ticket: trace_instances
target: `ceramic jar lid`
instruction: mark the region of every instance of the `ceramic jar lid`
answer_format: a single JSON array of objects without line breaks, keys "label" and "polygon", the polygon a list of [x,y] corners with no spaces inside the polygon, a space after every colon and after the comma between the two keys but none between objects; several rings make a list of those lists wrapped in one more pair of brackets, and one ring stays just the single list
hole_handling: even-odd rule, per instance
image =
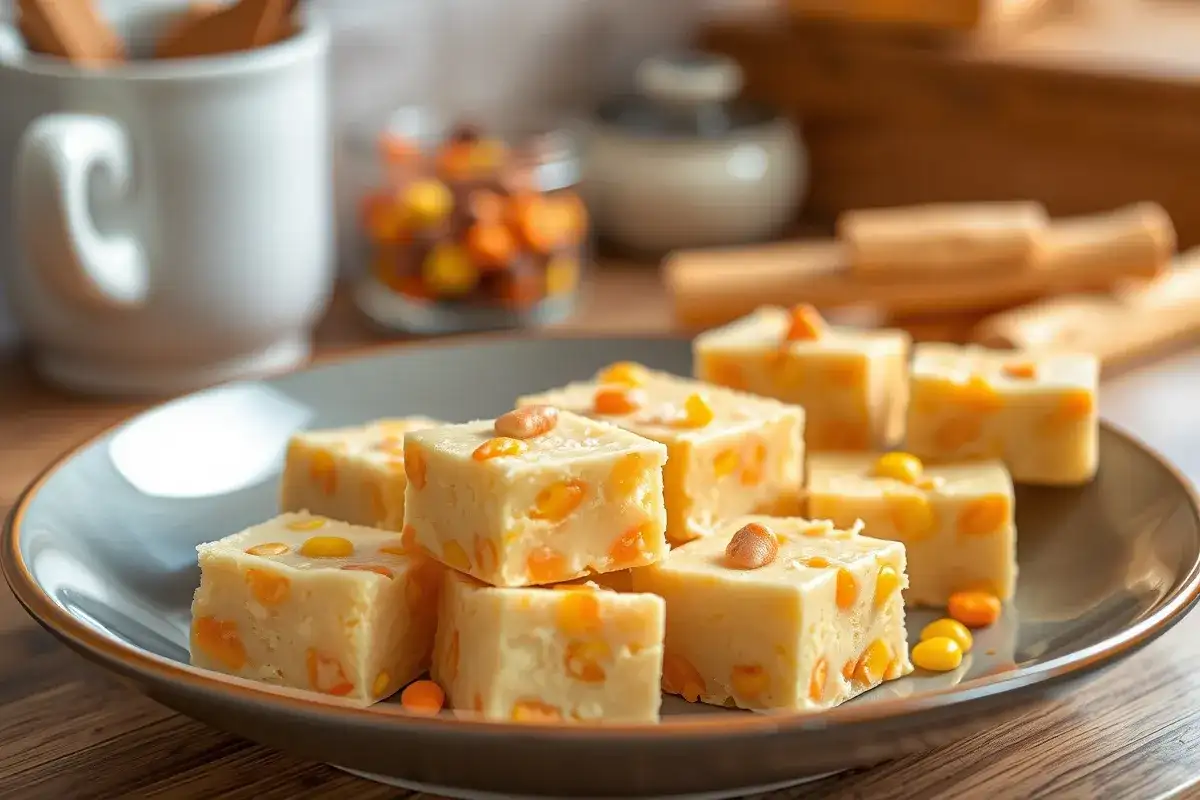
[{"label": "ceramic jar lid", "polygon": [[778,115],[766,107],[736,99],[742,85],[742,72],[736,62],[726,57],[702,53],[687,53],[680,55],[649,58],[640,65],[636,76],[637,94],[615,97],[603,103],[597,110],[597,120],[602,126],[616,129],[625,134],[648,138],[671,138],[720,139],[777,121]]}]

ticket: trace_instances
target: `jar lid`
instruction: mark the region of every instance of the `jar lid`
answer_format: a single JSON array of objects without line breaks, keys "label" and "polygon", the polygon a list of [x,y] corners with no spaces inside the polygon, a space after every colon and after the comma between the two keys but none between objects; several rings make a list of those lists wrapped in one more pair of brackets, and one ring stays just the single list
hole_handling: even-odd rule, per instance
[{"label": "jar lid", "polygon": [[736,99],[742,87],[742,71],[735,61],[727,57],[697,52],[688,53],[650,58],[639,66],[636,76],[637,94],[613,97],[600,105],[595,114],[599,122],[632,135],[657,138],[688,138],[717,139],[778,120],[777,114],[765,106]]}]

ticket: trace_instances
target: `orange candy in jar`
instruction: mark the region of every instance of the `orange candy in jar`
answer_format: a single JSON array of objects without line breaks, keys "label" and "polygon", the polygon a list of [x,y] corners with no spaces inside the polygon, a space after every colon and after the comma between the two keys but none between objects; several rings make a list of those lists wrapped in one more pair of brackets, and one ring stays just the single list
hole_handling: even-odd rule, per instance
[{"label": "orange candy in jar", "polygon": [[385,166],[381,187],[362,201],[359,224],[370,249],[370,269],[358,292],[359,304],[368,315],[385,327],[426,334],[539,325],[563,319],[573,311],[584,265],[590,254],[588,212],[574,188],[577,165],[566,139],[548,133],[507,144],[469,125],[459,125],[435,145],[422,147],[399,136],[384,136],[378,149]]}]

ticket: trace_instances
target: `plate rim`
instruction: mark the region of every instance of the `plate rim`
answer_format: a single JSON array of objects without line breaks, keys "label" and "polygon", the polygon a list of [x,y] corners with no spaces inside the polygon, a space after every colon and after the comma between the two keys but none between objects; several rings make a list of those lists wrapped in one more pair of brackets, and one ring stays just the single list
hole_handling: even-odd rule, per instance
[{"label": "plate rim", "polygon": [[[1200,601],[1200,556],[1191,564],[1179,586],[1140,622],[1081,650],[1007,673],[987,675],[919,695],[865,704],[848,704],[817,713],[789,712],[737,715],[682,715],[651,723],[575,725],[486,721],[447,715],[432,718],[406,714],[398,704],[387,703],[364,707],[336,697],[261,683],[192,666],[138,648],[96,631],[54,602],[34,579],[20,551],[21,527],[30,504],[47,482],[81,452],[141,416],[180,399],[228,386],[266,382],[339,364],[386,356],[391,351],[467,346],[474,342],[491,344],[565,340],[602,340],[606,339],[690,341],[690,337],[679,333],[600,334],[577,331],[517,332],[467,334],[436,339],[374,343],[318,355],[302,368],[271,376],[231,381],[165,398],[91,434],[55,457],[19,494],[0,531],[0,570],[21,606],[40,625],[76,651],[109,670],[149,683],[183,688],[218,701],[267,704],[272,711],[318,718],[321,722],[397,728],[419,735],[525,736],[542,739],[627,740],[711,736],[738,737],[837,730],[967,706],[994,695],[1082,676],[1121,660],[1168,631]],[[1200,526],[1200,495],[1191,481],[1168,459],[1123,428],[1101,418],[1101,429],[1144,452],[1169,474],[1182,489],[1193,516]]]}]

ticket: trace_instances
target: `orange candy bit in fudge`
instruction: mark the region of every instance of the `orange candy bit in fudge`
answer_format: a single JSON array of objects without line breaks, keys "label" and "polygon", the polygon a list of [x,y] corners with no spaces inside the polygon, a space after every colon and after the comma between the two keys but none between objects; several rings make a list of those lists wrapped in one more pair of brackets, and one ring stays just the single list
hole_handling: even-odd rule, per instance
[{"label": "orange candy bit in fudge", "polygon": [[521,455],[527,452],[529,447],[526,443],[518,439],[505,437],[497,437],[488,440],[479,445],[472,453],[472,458],[477,461],[484,461],[502,457],[513,457]]},{"label": "orange candy bit in fudge", "polygon": [[889,565],[884,565],[879,568],[873,600],[873,604],[876,609],[882,608],[895,592],[899,590],[901,585],[901,578],[895,569]]},{"label": "orange candy bit in fudge", "polygon": [[662,687],[665,692],[679,695],[689,702],[698,702],[700,697],[706,693],[706,685],[701,675],[690,662],[681,656],[671,653],[664,653],[663,662]]},{"label": "orange candy bit in fudge", "polygon": [[554,483],[541,490],[535,500],[535,507],[528,512],[531,519],[557,523],[565,519],[583,502],[588,486],[580,480],[570,480]]},{"label": "orange candy bit in fudge", "polygon": [[936,516],[932,506],[926,497],[913,494],[885,494],[884,500],[888,515],[898,534],[906,541],[913,542],[925,539],[934,534],[937,524]]},{"label": "orange candy bit in fudge", "polygon": [[808,695],[810,700],[814,702],[820,702],[824,697],[828,674],[828,664],[825,658],[823,657],[818,660],[814,666],[810,676]]},{"label": "orange candy bit in fudge", "polygon": [[612,655],[609,646],[603,640],[590,640],[588,641],[573,641],[567,645],[564,660],[564,668],[570,677],[585,683],[603,683],[606,678],[606,672],[601,662],[610,660]]},{"label": "orange candy bit in fudge", "polygon": [[993,413],[1000,410],[1003,406],[1003,400],[992,386],[982,376],[972,375],[965,384],[958,386],[953,398],[957,404],[981,414]]},{"label": "orange candy bit in fudge", "polygon": [[568,578],[566,560],[562,553],[550,547],[541,547],[530,553],[526,561],[526,569],[528,580],[533,584],[537,585],[557,582]]},{"label": "orange candy bit in fudge", "polygon": [[[291,549],[287,544],[278,542],[267,542],[251,546],[244,551],[248,554],[259,556],[276,556],[286,554]],[[290,523],[289,526],[294,525],[296,523]]]},{"label": "orange candy bit in fudge", "polygon": [[289,530],[298,531],[308,531],[320,529],[326,524],[327,520],[325,518],[318,517],[308,519],[294,520],[285,525]]},{"label": "orange candy bit in fudge", "polygon": [[714,475],[718,480],[729,476],[736,472],[740,464],[740,457],[736,450],[732,449],[727,449],[718,453],[714,458]]},{"label": "orange candy bit in fudge", "polygon": [[1008,499],[1002,495],[996,494],[981,497],[970,501],[962,508],[957,518],[956,527],[959,534],[970,536],[987,535],[998,531],[1007,521],[1009,513]]},{"label": "orange candy bit in fudge", "polygon": [[331,495],[336,492],[338,483],[337,466],[333,455],[327,451],[319,450],[312,454],[309,469],[310,479],[319,486],[326,495]]},{"label": "orange candy bit in fudge", "polygon": [[685,399],[682,416],[676,422],[677,426],[687,428],[702,428],[712,423],[715,417],[715,413],[708,399],[703,394],[692,394]]},{"label": "orange candy bit in fudge", "polygon": [[402,706],[407,713],[423,716],[435,716],[444,708],[445,694],[441,687],[436,683],[430,680],[418,680],[410,684],[402,691],[400,701]]},{"label": "orange candy bit in fudge", "polygon": [[1030,362],[1014,362],[1002,366],[1001,373],[1008,378],[1023,380],[1034,379],[1037,375],[1037,369],[1035,364]]},{"label": "orange candy bit in fudge", "polygon": [[597,377],[598,382],[605,384],[613,384],[631,387],[640,387],[645,385],[648,377],[648,370],[643,366],[634,362],[627,361],[614,363],[600,372]]},{"label": "orange candy bit in fudge", "polygon": [[354,691],[354,686],[348,679],[341,664],[337,659],[321,653],[311,647],[306,654],[306,664],[310,688],[316,691],[336,696],[344,696]]},{"label": "orange candy bit in fudge", "polygon": [[559,415],[558,409],[548,405],[534,405],[513,410],[497,418],[494,424],[494,429],[498,435],[515,440],[524,440],[547,434],[557,426]]},{"label": "orange candy bit in fudge", "polygon": [[612,566],[626,565],[633,566],[642,563],[645,559],[645,532],[651,523],[645,523],[640,525],[636,525],[625,531],[613,544],[608,553]]},{"label": "orange candy bit in fudge", "polygon": [[514,704],[511,716],[513,721],[522,722],[541,723],[561,721],[563,717],[560,709],[544,702],[539,699],[524,699],[518,701]]},{"label": "orange candy bit in fudge", "polygon": [[358,571],[374,573],[389,579],[394,578],[394,572],[387,566],[376,564],[350,564],[341,566],[341,569],[349,571]]},{"label": "orange candy bit in fudge", "polygon": [[582,637],[599,632],[602,627],[600,604],[590,587],[569,587],[575,591],[565,591],[557,607],[556,619],[558,627],[564,634],[574,637]]},{"label": "orange candy bit in fudge", "polygon": [[466,233],[465,243],[468,254],[481,269],[502,269],[511,263],[517,251],[517,244],[509,229],[502,224],[492,223],[478,223],[471,226]]},{"label": "orange candy bit in fudge", "polygon": [[1061,399],[1055,416],[1058,420],[1068,422],[1076,422],[1087,418],[1095,412],[1095,400],[1093,394],[1085,390],[1077,390],[1065,394]]},{"label": "orange candy bit in fudge", "polygon": [[986,592],[976,591],[963,591],[951,594],[948,603],[947,609],[949,616],[970,628],[982,628],[993,624],[1000,618],[1002,607],[1001,601],[994,595]]},{"label": "orange candy bit in fudge", "polygon": [[746,570],[757,569],[768,565],[774,561],[779,551],[778,537],[764,525],[757,523],[750,523],[737,530],[728,544],[725,552],[727,565],[733,569]]},{"label": "orange candy bit in fudge", "polygon": [[355,548],[351,541],[342,537],[332,536],[316,536],[308,539],[300,546],[299,553],[308,558],[343,558],[353,555]]},{"label": "orange candy bit in fudge", "polygon": [[825,332],[825,322],[815,307],[809,304],[798,304],[791,309],[788,329],[785,336],[785,341],[789,342],[798,341],[813,341],[822,338]]},{"label": "orange candy bit in fudge", "polygon": [[813,556],[806,558],[800,559],[800,563],[804,566],[811,568],[823,569],[830,566],[830,561],[822,556]]},{"label": "orange candy bit in fudge", "polygon": [[731,670],[730,683],[736,696],[740,698],[751,699],[758,698],[766,692],[770,684],[770,676],[761,665],[735,665]]},{"label": "orange candy bit in fudge", "polygon": [[909,484],[916,484],[922,476],[924,466],[920,459],[910,454],[901,452],[889,452],[879,457],[874,466],[872,474],[876,477],[888,478]]},{"label": "orange candy bit in fudge", "polygon": [[486,575],[493,573],[499,566],[499,554],[497,546],[491,538],[477,534],[474,544],[475,563],[480,572]]},{"label": "orange candy bit in fudge", "polygon": [[598,389],[594,395],[593,404],[594,413],[609,416],[627,415],[635,412],[646,405],[646,394],[640,390],[621,386],[605,386]]},{"label": "orange candy bit in fudge", "polygon": [[272,571],[256,569],[248,569],[245,573],[245,579],[254,598],[263,606],[272,606],[279,605],[287,599],[290,591],[290,581],[286,576]]},{"label": "orange candy bit in fudge", "polygon": [[456,540],[448,540],[442,544],[442,560],[449,566],[461,572],[469,572],[471,569],[471,563],[468,555],[462,545]]},{"label": "orange candy bit in fudge", "polygon": [[376,677],[372,684],[372,688],[371,692],[374,697],[379,698],[383,697],[391,681],[390,675],[385,671],[381,671]]},{"label": "orange candy bit in fudge", "polygon": [[887,643],[880,639],[876,639],[865,649],[858,662],[855,669],[855,676],[860,683],[870,686],[881,682],[892,659],[891,651]]},{"label": "orange candy bit in fudge", "polygon": [[407,445],[404,453],[405,465],[405,473],[407,481],[417,489],[423,489],[426,484],[427,474],[427,468],[424,456],[420,449],[411,445]]},{"label": "orange candy bit in fudge", "polygon": [[631,453],[623,456],[615,463],[606,483],[607,494],[611,500],[618,501],[628,498],[635,492],[642,480],[645,470],[644,460],[640,453]]},{"label": "orange candy bit in fudge", "polygon": [[858,597],[858,582],[852,573],[844,567],[839,567],[836,579],[836,603],[840,609],[847,610],[854,605]]},{"label": "orange candy bit in fudge", "polygon": [[236,622],[217,619],[209,615],[195,618],[192,625],[194,642],[203,653],[229,670],[236,671],[246,666],[247,658],[246,650],[240,636]]},{"label": "orange candy bit in fudge", "polygon": [[743,469],[740,478],[741,485],[751,487],[759,485],[765,476],[766,464],[768,454],[766,444],[760,440],[756,440],[753,445],[750,456],[743,465]]}]

